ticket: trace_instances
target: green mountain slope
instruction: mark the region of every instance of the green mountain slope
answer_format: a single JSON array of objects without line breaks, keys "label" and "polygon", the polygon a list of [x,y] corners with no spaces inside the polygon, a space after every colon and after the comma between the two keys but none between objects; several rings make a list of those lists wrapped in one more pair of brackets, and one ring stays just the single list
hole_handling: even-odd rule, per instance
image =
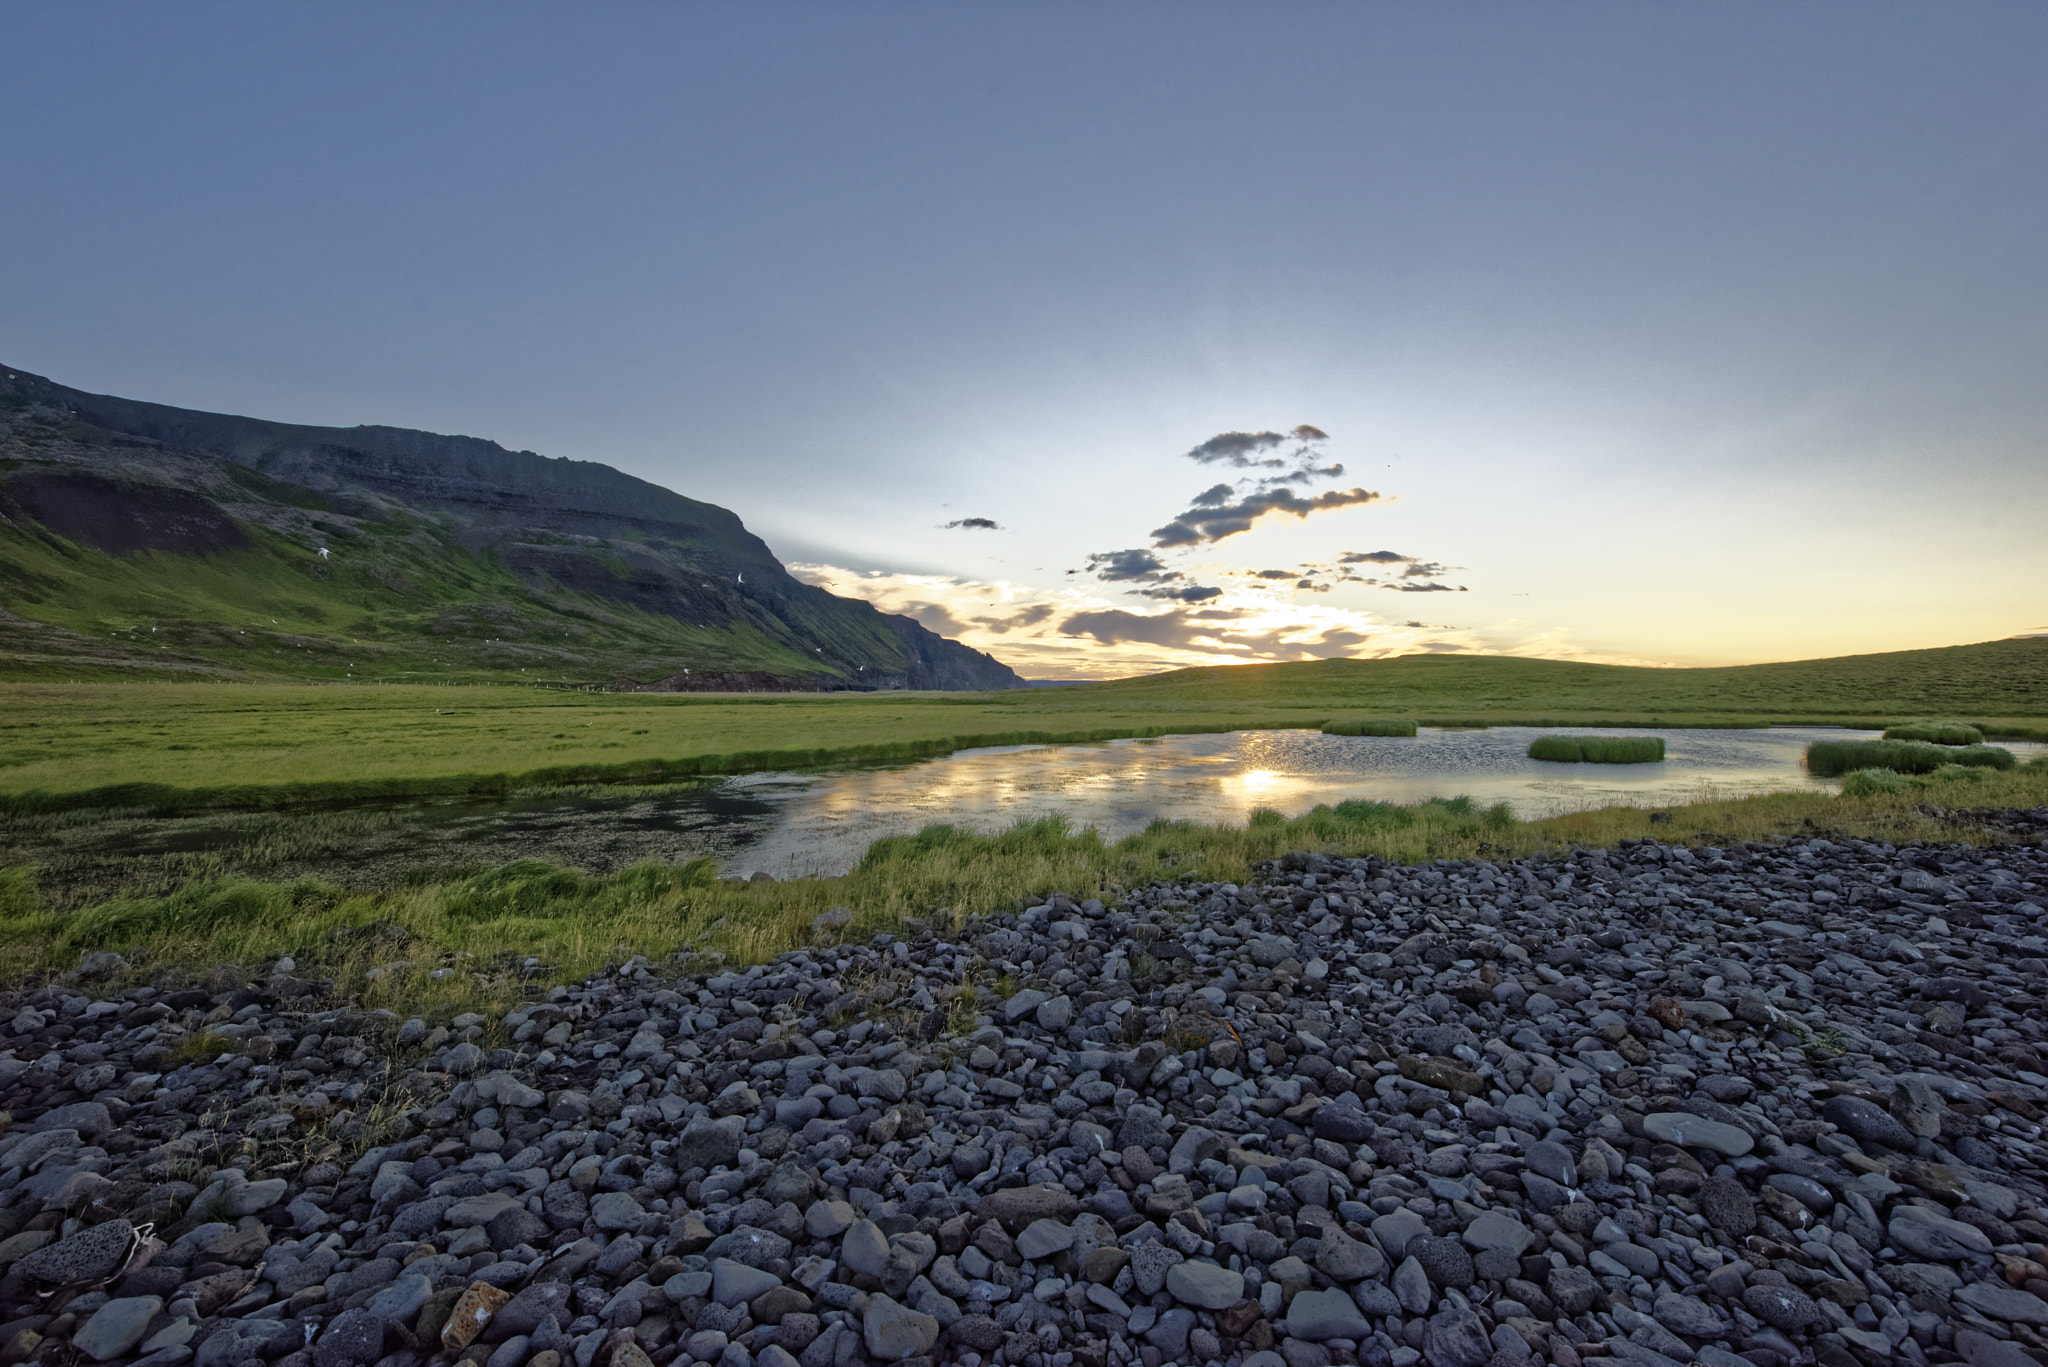
[{"label": "green mountain slope", "polygon": [[0,678],[249,677],[467,682],[505,680],[684,690],[1006,689],[1022,682],[1000,662],[902,619],[796,581],[734,514],[597,464],[512,452],[480,439],[381,427],[315,428],[185,410],[84,393],[0,367]]}]

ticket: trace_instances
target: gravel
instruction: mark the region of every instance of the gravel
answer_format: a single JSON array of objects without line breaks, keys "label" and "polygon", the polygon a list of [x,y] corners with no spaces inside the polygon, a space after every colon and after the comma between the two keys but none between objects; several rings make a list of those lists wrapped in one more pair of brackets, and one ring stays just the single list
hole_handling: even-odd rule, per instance
[{"label": "gravel", "polygon": [[[1993,849],[1808,840],[1775,847],[1690,848],[1647,842],[1567,858],[1421,866],[1289,855],[1245,885],[1182,882],[1137,888],[1114,907],[1057,895],[1014,917],[805,950],[747,970],[635,959],[506,1014],[434,1026],[339,1002],[291,970],[104,993],[107,955],[61,981],[0,995],[0,1361],[258,1367],[857,1367],[870,1361],[993,1367],[1516,1367],[1611,1356],[1639,1367],[2048,1363],[2042,990],[2048,974],[2043,812],[2004,824],[2027,842]],[[963,979],[979,997],[961,1034],[947,1008]]]}]

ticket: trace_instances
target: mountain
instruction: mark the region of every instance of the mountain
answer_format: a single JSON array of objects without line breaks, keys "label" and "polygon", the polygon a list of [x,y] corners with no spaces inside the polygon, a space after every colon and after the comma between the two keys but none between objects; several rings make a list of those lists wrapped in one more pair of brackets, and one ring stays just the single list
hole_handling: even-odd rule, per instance
[{"label": "mountain", "polygon": [[82,392],[0,366],[0,678],[243,677],[471,682],[494,680],[662,690],[1010,689],[1024,682],[1004,664],[910,621],[797,581],[735,514],[599,464],[507,450],[488,440],[379,426],[328,429],[201,412]]}]

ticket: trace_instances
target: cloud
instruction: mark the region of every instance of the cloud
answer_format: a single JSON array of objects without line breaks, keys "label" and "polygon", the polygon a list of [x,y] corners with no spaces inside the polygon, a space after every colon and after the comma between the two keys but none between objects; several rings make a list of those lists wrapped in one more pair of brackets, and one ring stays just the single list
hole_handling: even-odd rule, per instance
[{"label": "cloud", "polygon": [[1072,637],[1089,637],[1107,646],[1131,643],[1184,648],[1214,637],[1209,630],[1189,625],[1179,613],[1141,614],[1119,609],[1074,613],[1059,625],[1060,634]]},{"label": "cloud", "polygon": [[1390,583],[1378,585],[1381,587],[1405,593],[1452,592],[1464,592],[1468,590],[1462,586],[1455,587],[1432,580],[1416,584]]},{"label": "cloud", "polygon": [[943,526],[948,529],[1000,530],[999,524],[994,520],[983,517],[969,517],[948,522]]},{"label": "cloud", "polygon": [[1150,550],[1136,548],[1091,554],[1087,558],[1087,570],[1100,580],[1111,582],[1135,582],[1158,583],[1176,580],[1182,577],[1177,571],[1172,571]]},{"label": "cloud", "polygon": [[1203,464],[1223,463],[1238,468],[1266,467],[1277,468],[1286,464],[1283,458],[1261,456],[1285,444],[1288,438],[1284,434],[1268,431],[1255,433],[1229,432],[1212,437],[1186,453],[1188,458]]},{"label": "cloud", "polygon": [[1222,596],[1223,589],[1212,587],[1189,585],[1180,587],[1158,587],[1134,591],[1139,595],[1150,599],[1194,603],[1207,601]]},{"label": "cloud", "polygon": [[1267,569],[1253,572],[1251,577],[1262,580],[1277,581],[1294,579],[1300,571],[1281,569]]},{"label": "cloud", "polygon": [[1255,493],[1234,502],[1208,504],[1200,502],[1152,533],[1154,547],[1165,548],[1212,543],[1249,530],[1257,520],[1271,514],[1283,514],[1305,519],[1315,512],[1360,505],[1380,500],[1381,494],[1360,488],[1328,491],[1308,499],[1284,489]]},{"label": "cloud", "polygon": [[1403,577],[1412,578],[1437,578],[1458,567],[1450,567],[1437,562],[1418,561],[1408,565],[1403,572]]},{"label": "cloud", "polygon": [[1387,550],[1382,550],[1368,553],[1347,552],[1340,555],[1336,563],[1343,565],[1364,563],[1391,564],[1410,562],[1418,558]]},{"label": "cloud", "polygon": [[973,619],[973,624],[995,634],[1003,634],[1037,625],[1052,616],[1057,609],[1049,603],[1037,603],[1007,617],[978,617]]}]

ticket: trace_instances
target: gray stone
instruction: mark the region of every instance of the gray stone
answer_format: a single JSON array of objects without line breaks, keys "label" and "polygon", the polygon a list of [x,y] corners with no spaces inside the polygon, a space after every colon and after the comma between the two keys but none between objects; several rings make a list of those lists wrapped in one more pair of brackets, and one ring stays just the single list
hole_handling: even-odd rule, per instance
[{"label": "gray stone", "polygon": [[1154,1324],[1144,1332],[1145,1340],[1175,1360],[1185,1356],[1190,1335],[1197,1322],[1193,1312],[1181,1306],[1174,1306],[1159,1314]]},{"label": "gray stone", "polygon": [[482,1336],[488,1341],[498,1341],[517,1334],[534,1334],[550,1316],[566,1324],[574,1314],[570,1308],[572,1287],[563,1281],[536,1282],[517,1292],[493,1317]]},{"label": "gray stone", "polygon": [[666,1160],[679,1173],[698,1166],[709,1169],[721,1166],[730,1167],[736,1162],[746,1122],[742,1116],[731,1116],[716,1120],[702,1117],[690,1120]]},{"label": "gray stone", "polygon": [[1688,1112],[1657,1112],[1645,1116],[1642,1123],[1645,1134],[1654,1140],[1684,1147],[1701,1147],[1728,1157],[1739,1157],[1750,1152],[1755,1142],[1749,1134],[1736,1126],[1703,1118]]},{"label": "gray stone", "polygon": [[2048,1325],[2048,1303],[2033,1293],[2001,1283],[1981,1282],[1966,1286],[1957,1291],[1954,1298],[1989,1318],[2037,1326]]},{"label": "gray stone", "polygon": [[1472,1310],[1454,1307],[1445,1309],[1430,1319],[1425,1331],[1423,1354],[1432,1367],[1481,1367],[1492,1357],[1493,1349],[1482,1322]]},{"label": "gray stone", "polygon": [[1340,1289],[1323,1291],[1305,1291],[1296,1295],[1288,1309],[1285,1321],[1286,1333],[1295,1338],[1317,1342],[1335,1338],[1360,1339],[1371,1333],[1371,1326],[1352,1299]]},{"label": "gray stone", "polygon": [[1666,1292],[1656,1296],[1652,1313],[1658,1322],[1675,1333],[1700,1338],[1717,1338],[1726,1331],[1728,1319],[1720,1310],[1701,1298]]},{"label": "gray stone", "polygon": [[1062,995],[1048,1000],[1040,1004],[1035,1011],[1035,1020],[1042,1029],[1053,1032],[1064,1031],[1072,1022],[1074,1015],[1074,1004],[1069,997]]},{"label": "gray stone", "polygon": [[1435,1286],[1456,1289],[1468,1288],[1476,1278],[1472,1257],[1459,1240],[1446,1237],[1427,1237],[1410,1244],[1410,1256],[1419,1261],[1430,1280]]},{"label": "gray stone", "polygon": [[850,1228],[860,1218],[850,1203],[831,1200],[819,1200],[812,1203],[805,1215],[805,1229],[811,1238],[823,1240],[838,1237]]},{"label": "gray stone", "polygon": [[314,1367],[358,1367],[377,1362],[383,1355],[383,1346],[387,1327],[385,1322],[367,1309],[344,1310],[329,1322],[311,1348]]},{"label": "gray stone", "polygon": [[1965,1330],[1955,1335],[1955,1351],[1972,1367],[2039,1367],[2038,1360],[2029,1354],[2016,1343],[1998,1339],[1974,1330]]},{"label": "gray stone", "polygon": [[1818,1306],[1810,1296],[1794,1287],[1770,1283],[1753,1283],[1743,1291],[1742,1300],[1744,1308],[1761,1320],[1782,1331],[1794,1332],[1822,1322],[1824,1318]]},{"label": "gray stone", "polygon": [[432,1284],[427,1276],[416,1273],[402,1274],[389,1285],[376,1292],[366,1303],[364,1308],[388,1323],[405,1323],[413,1320],[432,1294]]},{"label": "gray stone", "polygon": [[615,1232],[636,1230],[646,1217],[646,1211],[634,1197],[625,1192],[601,1192],[590,1199],[590,1217],[601,1231]]},{"label": "gray stone", "polygon": [[1940,1136],[1946,1109],[1945,1102],[1922,1077],[1909,1076],[1897,1079],[1891,1104],[1892,1113],[1913,1137],[1934,1139]]},{"label": "gray stone", "polygon": [[86,1143],[96,1143],[111,1134],[114,1128],[108,1106],[97,1101],[84,1101],[56,1107],[44,1112],[26,1127],[29,1133],[72,1130]]},{"label": "gray stone", "polygon": [[1476,1252],[1498,1250],[1518,1259],[1535,1238],[1534,1232],[1513,1216],[1499,1211],[1486,1211],[1468,1223],[1461,1236],[1466,1244]]},{"label": "gray stone", "polygon": [[1164,1288],[1167,1275],[1171,1268],[1184,1261],[1183,1255],[1177,1250],[1159,1241],[1151,1240],[1139,1244],[1131,1250],[1131,1268],[1138,1291],[1148,1296],[1156,1294]]},{"label": "gray stone", "polygon": [[1755,1088],[1749,1079],[1731,1075],[1721,1074],[1708,1076],[1700,1081],[1700,1089],[1715,1101],[1727,1104],[1737,1103],[1745,1100],[1753,1094]]},{"label": "gray stone", "polygon": [[1033,1222],[1017,1237],[1016,1246],[1019,1254],[1029,1260],[1042,1260],[1057,1252],[1071,1248],[1076,1236],[1073,1227],[1058,1221],[1042,1219]]},{"label": "gray stone", "polygon": [[443,1223],[455,1228],[483,1227],[503,1212],[525,1208],[523,1200],[501,1191],[458,1199],[446,1208],[441,1217]]},{"label": "gray stone", "polygon": [[[252,1359],[272,1358],[301,1347],[304,1343],[303,1330],[297,1321],[245,1319],[229,1321],[202,1341],[192,1359],[193,1367],[235,1367]],[[345,1312],[329,1325],[331,1334],[336,1324],[348,1315],[360,1317],[354,1323],[366,1321],[374,1328],[380,1346],[384,1326],[366,1311]],[[360,1359],[321,1358],[316,1343],[313,1361],[322,1367],[341,1362],[375,1362],[376,1356]]]},{"label": "gray stone", "polygon": [[1592,1306],[1598,1291],[1598,1286],[1591,1272],[1580,1266],[1568,1266],[1561,1268],[1553,1268],[1546,1279],[1545,1291],[1558,1308],[1570,1316],[1583,1313]]},{"label": "gray stone", "polygon": [[1015,1025],[1029,1015],[1033,1015],[1039,1007],[1051,999],[1048,993],[1034,989],[1025,989],[1014,994],[1004,1003],[1003,1014],[1006,1024]]},{"label": "gray stone", "polygon": [[927,1354],[938,1339],[939,1322],[932,1316],[900,1304],[884,1293],[869,1294],[862,1316],[862,1337],[868,1353],[887,1362]]},{"label": "gray stone", "polygon": [[1877,1144],[1894,1149],[1912,1150],[1916,1137],[1905,1125],[1872,1102],[1856,1096],[1837,1096],[1828,1100],[1821,1108],[1821,1117],[1860,1142]]},{"label": "gray stone", "polygon": [[862,1219],[848,1228],[842,1241],[840,1260],[847,1271],[881,1277],[887,1269],[890,1251],[887,1238],[873,1221]]},{"label": "gray stone", "polygon": [[1714,1176],[1704,1180],[1696,1197],[1700,1210],[1711,1226],[1738,1238],[1753,1233],[1759,1224],[1755,1200],[1744,1186],[1733,1178]]},{"label": "gray stone", "polygon": [[74,1348],[97,1361],[103,1362],[126,1354],[140,1342],[150,1322],[161,1310],[164,1303],[160,1296],[151,1295],[114,1299],[106,1302],[73,1334],[72,1343]]},{"label": "gray stone", "polygon": [[551,1227],[543,1218],[528,1211],[523,1206],[501,1212],[486,1223],[485,1229],[493,1249],[501,1253],[523,1244],[535,1247],[539,1247],[549,1242],[552,1231]]},{"label": "gray stone", "polygon": [[1426,1270],[1416,1257],[1410,1255],[1397,1266],[1391,1278],[1391,1289],[1409,1315],[1420,1314],[1429,1310],[1434,1302],[1434,1292]]},{"label": "gray stone", "polygon": [[782,1278],[772,1273],[722,1257],[712,1261],[712,1299],[721,1305],[734,1306],[747,1302],[783,1284]]},{"label": "gray stone", "polygon": [[1887,1231],[1888,1240],[1900,1249],[1923,1258],[1953,1262],[1972,1255],[1988,1254],[1992,1248],[1991,1240],[1982,1231],[1919,1206],[1902,1205],[1894,1209]]},{"label": "gray stone", "polygon": [[58,1285],[74,1285],[102,1280],[113,1275],[126,1261],[137,1239],[135,1228],[126,1220],[118,1217],[93,1226],[30,1253],[16,1261],[12,1270],[42,1282]]},{"label": "gray stone", "polygon": [[1314,1266],[1334,1281],[1348,1283],[1379,1276],[1386,1268],[1386,1261],[1378,1251],[1369,1245],[1352,1238],[1342,1229],[1333,1224],[1326,1226],[1320,1240]]},{"label": "gray stone", "polygon": [[1528,1148],[1524,1158],[1528,1169],[1565,1187],[1576,1186],[1576,1164],[1569,1150],[1562,1144],[1548,1140],[1540,1140]]},{"label": "gray stone", "polygon": [[1203,1161],[1213,1157],[1223,1149],[1221,1137],[1207,1128],[1191,1125],[1185,1129],[1169,1150],[1168,1172],[1184,1175],[1193,1173]]},{"label": "gray stone", "polygon": [[1210,1311],[1224,1309],[1244,1299],[1244,1280],[1243,1275],[1210,1262],[1184,1261],[1168,1269],[1164,1287],[1176,1300]]},{"label": "gray stone", "polygon": [[1405,1257],[1413,1240],[1427,1235],[1429,1231],[1419,1215],[1404,1208],[1373,1219],[1370,1226],[1371,1232],[1388,1257],[1397,1260]]}]

